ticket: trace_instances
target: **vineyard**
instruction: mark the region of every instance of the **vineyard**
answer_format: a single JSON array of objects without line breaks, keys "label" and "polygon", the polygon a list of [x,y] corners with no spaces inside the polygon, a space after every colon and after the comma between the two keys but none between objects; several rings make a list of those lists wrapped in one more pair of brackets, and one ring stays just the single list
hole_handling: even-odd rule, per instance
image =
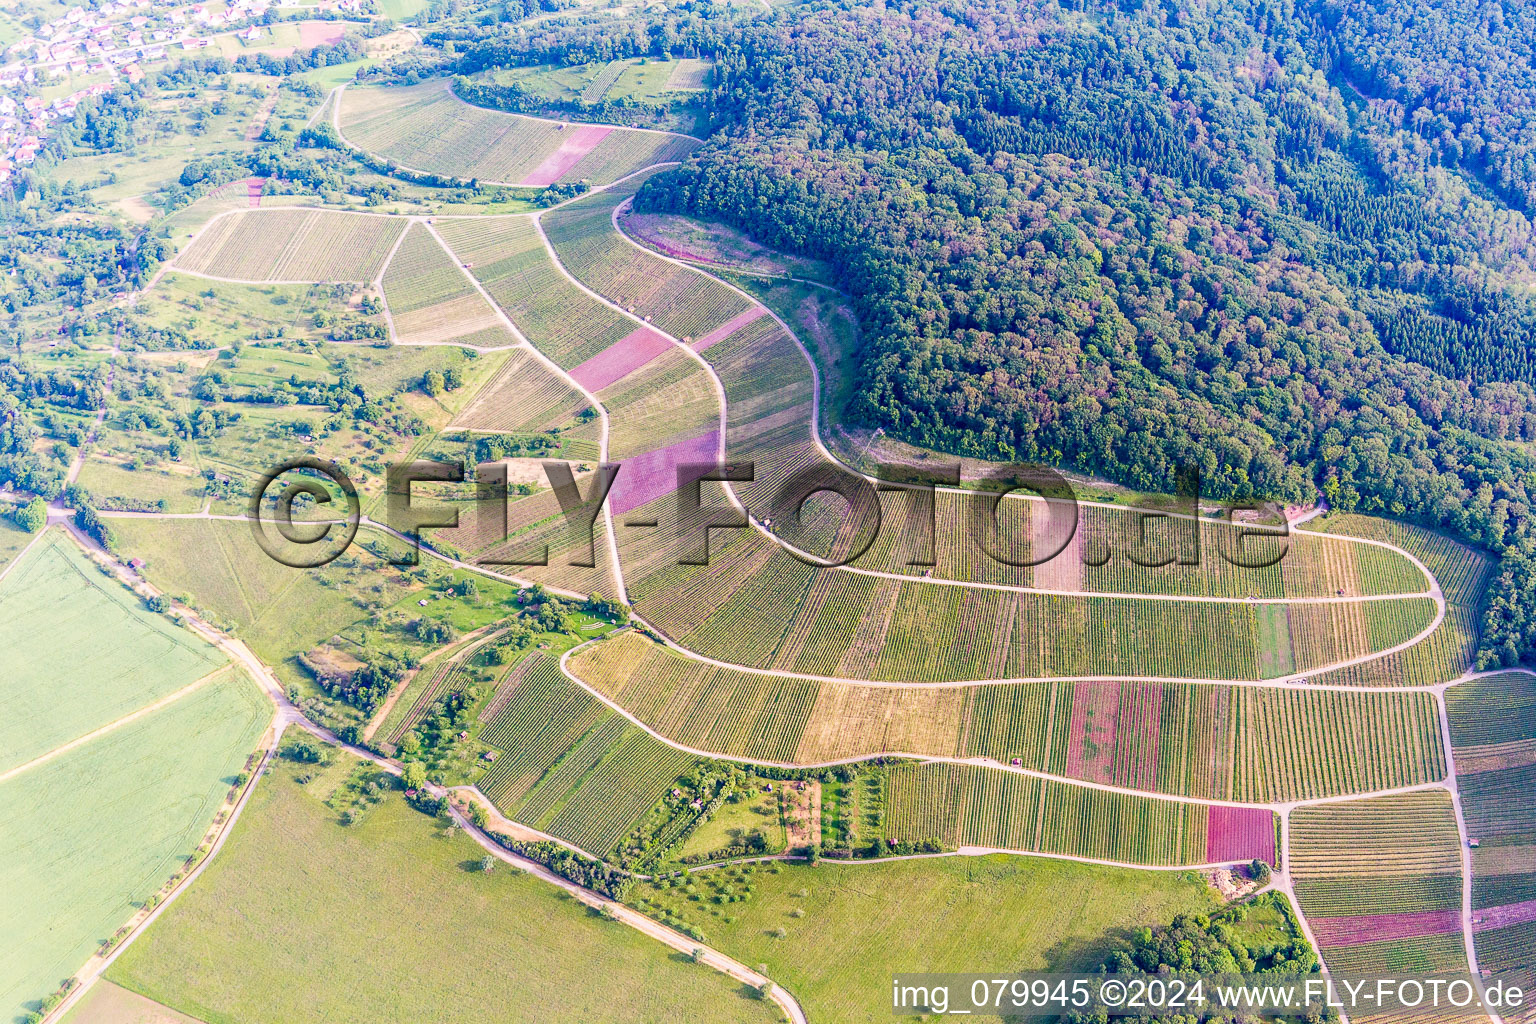
[{"label": "vineyard", "polygon": [[[499,632],[491,632],[443,653],[434,665],[417,671],[406,683],[400,697],[412,696],[403,713],[395,712],[384,725],[390,726],[384,738],[392,746],[397,746],[405,736],[431,708],[439,697],[462,688],[466,666],[476,653],[499,636]],[[397,708],[402,703],[397,699]]]},{"label": "vineyard", "polygon": [[257,282],[372,282],[407,223],[403,218],[302,209],[278,209],[234,212],[214,220],[174,261],[177,268],[210,276]]},{"label": "vineyard", "polygon": [[1281,676],[1372,653],[1409,640],[1431,623],[1436,609],[1430,598],[1292,605],[1080,597],[936,585],[927,581],[861,578],[841,570],[814,568],[754,534],[730,540],[708,566],[668,567],[647,576],[629,571],[630,593],[644,617],[679,643],[706,656],[749,667],[789,669],[810,674],[888,681],[938,681],[1090,675],[1255,679]]},{"label": "vineyard", "polygon": [[1523,672],[1485,676],[1447,689],[1445,699],[1468,836],[1477,839],[1480,847],[1473,852],[1472,900],[1488,927],[1498,927],[1499,918],[1514,909],[1536,907],[1536,770],[1536,678]]},{"label": "vineyard", "polygon": [[1472,663],[1476,648],[1479,609],[1494,565],[1487,557],[1428,529],[1387,520],[1344,514],[1323,519],[1320,528],[1328,533],[1380,541],[1398,546],[1422,561],[1442,587],[1446,604],[1445,617],[1431,635],[1405,650],[1385,657],[1316,676],[1314,681],[1321,683],[1371,685],[1428,685],[1456,678]]},{"label": "vineyard", "polygon": [[720,404],[710,376],[694,359],[667,343],[668,348],[657,357],[598,392],[597,396],[610,415],[610,459],[616,461],[718,430],[720,419]]},{"label": "vineyard", "polygon": [[339,123],[343,135],[351,144],[418,171],[500,183],[538,187],[565,180],[606,184],[660,160],[679,159],[697,144],[680,136],[618,128],[609,130],[585,128],[474,107],[458,99],[441,80],[415,86],[349,88],[340,97]]},{"label": "vineyard", "polygon": [[929,688],[894,688],[788,678],[714,666],[676,654],[633,633],[588,647],[570,658],[569,670],[660,733],[684,745],[717,753],[780,763],[815,764],[894,753],[922,756],[985,757],[1037,771],[1135,789],[1249,803],[1305,799],[1438,781],[1445,773],[1434,702],[1430,694],[1322,692],[1195,685],[1079,681]]},{"label": "vineyard", "polygon": [[[892,842],[936,839],[948,847],[977,846],[1049,853],[1154,866],[1208,862],[1208,808],[1204,805],[1132,796],[1019,775],[998,769],[954,764],[901,765],[888,772],[885,835]],[[1267,811],[1258,811],[1263,820],[1259,841],[1248,844],[1228,843],[1225,852],[1233,862],[1273,856],[1273,816]]]},{"label": "vineyard", "polygon": [[535,347],[563,368],[570,369],[614,346],[634,331],[634,323],[583,293],[562,276],[550,258],[534,223],[525,217],[447,219],[440,222],[439,231],[460,261],[464,263]]},{"label": "vineyard", "polygon": [[385,270],[381,283],[397,340],[408,343],[470,342],[482,345],[511,345],[517,342],[484,298],[473,288],[462,269],[458,267],[424,225],[411,224]]},{"label": "vineyard", "polygon": [[610,221],[614,207],[634,194],[641,182],[635,180],[548,213],[543,218],[544,228],[563,265],[584,284],[621,306],[636,312],[675,338],[691,343],[753,308],[751,301],[694,271],[664,261],[626,241]]},{"label": "vineyard", "polygon": [[495,376],[476,392],[469,404],[454,418],[448,429],[513,433],[536,433],[571,423],[576,416],[590,407],[586,399],[533,354],[525,349],[511,355]]},{"label": "vineyard", "polygon": [[1460,930],[1461,866],[1460,843],[1449,792],[1433,790],[1394,796],[1299,808],[1291,814],[1291,859],[1297,897],[1332,969],[1353,971],[1466,970]]}]

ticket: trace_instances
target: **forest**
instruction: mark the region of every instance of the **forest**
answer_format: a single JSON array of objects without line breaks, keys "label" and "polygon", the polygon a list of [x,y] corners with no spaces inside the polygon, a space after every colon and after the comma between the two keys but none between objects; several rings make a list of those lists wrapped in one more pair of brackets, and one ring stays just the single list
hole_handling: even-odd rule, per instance
[{"label": "forest", "polygon": [[[734,28],[716,47],[709,144],[679,169],[646,183],[636,207],[726,220],[769,245],[830,261],[856,304],[863,335],[849,419],[925,446],[970,456],[1068,466],[1147,491],[1171,491],[1179,466],[1197,466],[1213,496],[1308,502],[1320,491],[1335,508],[1405,517],[1445,530],[1504,556],[1487,603],[1479,661],[1484,667],[1536,657],[1536,483],[1531,234],[1519,148],[1530,116],[1502,72],[1467,76],[1454,90],[1430,87],[1449,68],[1497,63],[1497,39],[1529,38],[1512,15],[1504,34],[1461,50],[1454,12],[1423,4],[1239,0],[1213,8],[1185,3],[1039,4],[952,2],[824,7]],[[1414,41],[1374,46],[1411,23]]]}]

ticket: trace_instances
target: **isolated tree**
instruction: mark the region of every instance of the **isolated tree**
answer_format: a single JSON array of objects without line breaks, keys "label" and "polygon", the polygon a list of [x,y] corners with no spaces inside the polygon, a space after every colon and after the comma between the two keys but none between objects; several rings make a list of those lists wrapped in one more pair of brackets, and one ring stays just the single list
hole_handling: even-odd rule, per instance
[{"label": "isolated tree", "polygon": [[493,869],[496,862],[495,858],[487,853],[482,859],[480,866],[483,873],[490,873]]},{"label": "isolated tree", "polygon": [[12,517],[17,526],[30,533],[36,533],[43,529],[47,521],[47,504],[41,497],[34,497],[32,500],[14,510]]},{"label": "isolated tree", "polygon": [[427,780],[426,769],[423,763],[419,761],[410,761],[405,764],[402,776],[403,782],[407,790],[421,790],[426,784]]}]

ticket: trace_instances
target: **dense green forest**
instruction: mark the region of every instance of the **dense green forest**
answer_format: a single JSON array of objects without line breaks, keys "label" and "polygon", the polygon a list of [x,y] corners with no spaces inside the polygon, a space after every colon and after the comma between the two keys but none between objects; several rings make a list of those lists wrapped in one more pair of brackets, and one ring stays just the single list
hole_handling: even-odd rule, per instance
[{"label": "dense green forest", "polygon": [[[1488,604],[1481,661],[1486,665],[1536,656],[1535,369],[1528,164],[1518,153],[1529,124],[1519,60],[1498,61],[1499,39],[1531,38],[1526,16],[1478,15],[1508,33],[1470,44],[1455,27],[1456,11],[1409,3],[1301,3],[1285,0],[1058,5],[956,2],[828,6],[738,28],[717,47],[710,144],[679,170],[651,181],[636,199],[639,208],[724,218],[772,245],[832,261],[856,303],[864,334],[851,418],[918,444],[978,457],[1063,464],[1148,490],[1171,490],[1179,464],[1199,466],[1209,494],[1307,501],[1320,489],[1334,507],[1411,518],[1450,530],[1506,557]],[[1443,90],[1433,83],[1475,61],[1487,71]]]}]

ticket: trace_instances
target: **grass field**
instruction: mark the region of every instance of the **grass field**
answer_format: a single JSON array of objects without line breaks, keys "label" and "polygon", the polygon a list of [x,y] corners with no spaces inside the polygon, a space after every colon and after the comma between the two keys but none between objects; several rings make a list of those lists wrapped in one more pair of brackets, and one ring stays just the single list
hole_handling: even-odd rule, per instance
[{"label": "grass field", "polygon": [[184,687],[226,664],[224,656],[190,632],[149,611],[138,597],[106,577],[58,530],[35,545],[0,583],[0,618],[8,624],[0,642],[0,772],[10,769]]},{"label": "grass field", "polygon": [[7,515],[0,515],[0,572],[2,572],[27,545],[33,541],[34,535],[23,532]]},{"label": "grass field", "polygon": [[248,643],[259,657],[288,681],[298,681],[306,676],[297,666],[296,656],[368,615],[371,610],[394,604],[412,585],[401,583],[402,575],[384,571],[378,559],[359,546],[321,572],[294,570],[271,559],[255,542],[246,523],[209,520],[148,520],[120,519],[112,525],[126,556],[145,558],[144,576],[164,592],[190,595],[195,605]]},{"label": "grass field", "polygon": [[[1210,911],[1215,905],[1210,890],[1195,876],[1172,872],[1140,872],[1005,856],[988,856],[805,866],[707,871],[683,881],[637,886],[635,900],[656,917],[667,916],[700,929],[707,941],[748,964],[766,963],[769,975],[793,992],[813,1022],[889,1022],[891,975],[896,972],[994,972],[1090,970],[1106,952],[1111,936],[1145,925],[1166,922],[1178,913]],[[744,898],[721,906],[708,899],[722,884]]]},{"label": "grass field", "polygon": [[258,282],[372,281],[408,222],[399,218],[302,209],[276,209],[269,211],[245,211],[228,214],[211,223],[176,259],[179,268],[211,276]]},{"label": "grass field", "polygon": [[0,818],[6,822],[0,844],[0,1012],[18,1015],[82,966],[99,942],[110,938],[143,900],[155,893],[195,849],[223,799],[271,717],[271,707],[244,674],[232,668],[179,700],[0,783]]},{"label": "grass field", "polygon": [[304,786],[295,782],[296,768],[284,761],[260,783],[231,840],[196,885],[126,952],[109,973],[110,980],[201,1019],[236,1024],[437,1020],[446,1012],[463,1024],[551,1020],[734,1022],[775,1020],[769,1008],[715,972],[694,965],[627,927],[605,921],[541,882],[498,865],[490,874],[479,870],[483,851],[457,831],[449,835],[391,793],[348,828],[327,802],[354,767],[342,758]]}]

